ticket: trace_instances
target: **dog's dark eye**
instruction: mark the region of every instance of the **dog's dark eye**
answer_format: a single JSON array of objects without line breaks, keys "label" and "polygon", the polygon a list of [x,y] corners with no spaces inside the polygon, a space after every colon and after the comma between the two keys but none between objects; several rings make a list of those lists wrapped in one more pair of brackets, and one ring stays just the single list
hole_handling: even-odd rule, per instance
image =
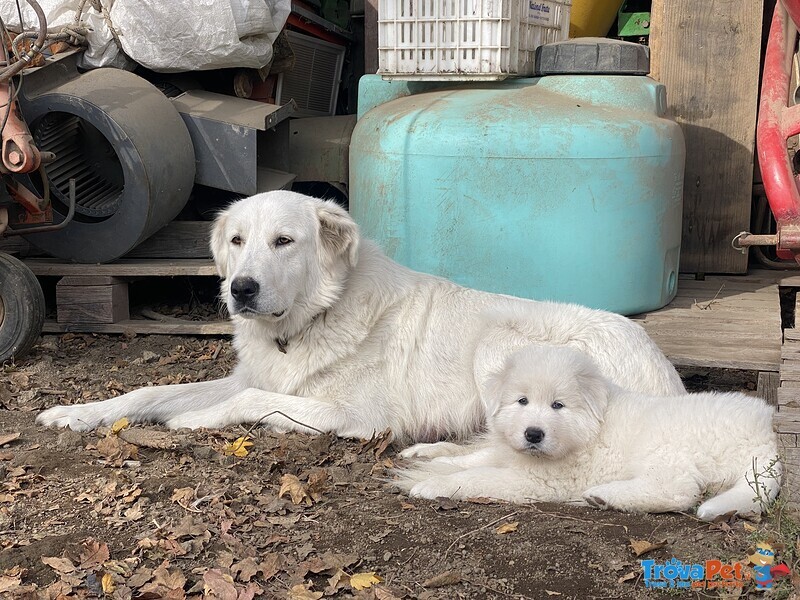
[{"label": "dog's dark eye", "polygon": [[520,397],[517,402],[521,405],[527,405],[528,403],[528,398],[523,396],[524,397]]},{"label": "dog's dark eye", "polygon": [[275,244],[276,248],[278,246],[284,246],[289,244],[293,242],[294,241],[290,238],[286,236],[281,236],[276,239]]},{"label": "dog's dark eye", "polygon": [[564,405],[561,403],[557,401],[556,401],[551,404],[551,408],[555,409],[556,410],[564,408]]},{"label": "dog's dark eye", "polygon": [[238,235],[236,235],[230,240],[233,245],[237,245],[238,246],[242,244],[242,240],[240,236]]}]

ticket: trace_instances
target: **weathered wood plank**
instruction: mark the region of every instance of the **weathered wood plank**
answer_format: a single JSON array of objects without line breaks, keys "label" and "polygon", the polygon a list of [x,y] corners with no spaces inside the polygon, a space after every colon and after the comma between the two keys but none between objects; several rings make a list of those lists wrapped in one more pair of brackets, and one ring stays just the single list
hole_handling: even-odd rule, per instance
[{"label": "weathered wood plank", "polygon": [[769,404],[775,406],[778,404],[777,390],[780,384],[780,378],[778,373],[774,372],[759,372],[757,382],[757,394]]},{"label": "weathered wood plank", "polygon": [[129,319],[128,285],[124,283],[117,283],[110,285],[64,285],[60,282],[56,287],[57,307],[57,319],[59,323],[113,323]]},{"label": "weathered wood plank", "polygon": [[209,259],[182,259],[174,260],[152,259],[123,259],[112,263],[96,265],[78,264],[69,263],[53,259],[27,259],[25,263],[37,276],[98,275],[106,275],[122,277],[167,276],[216,276],[217,274],[213,261]]},{"label": "weathered wood plank", "polygon": [[[687,156],[684,190],[683,242],[681,252],[681,271],[739,273],[747,270],[747,255],[734,250],[730,243],[734,236],[750,227],[750,217],[756,109],[757,105],[763,0],[740,1],[736,0],[653,0],[651,11],[651,32],[649,44],[652,52],[651,75],[667,87],[668,115],[682,125],[686,141]],[[709,77],[710,73],[725,73],[725,77]]]},{"label": "weathered wood plank", "polygon": [[79,332],[113,334],[132,334],[187,335],[233,335],[233,324],[227,321],[188,321],[184,323],[162,322],[140,319],[130,319],[110,324],[92,324],[88,323],[80,324],[60,323],[52,321],[45,321],[43,332],[51,333]]},{"label": "weathered wood plank", "polygon": [[212,223],[203,221],[172,221],[126,255],[126,258],[161,258],[174,259],[197,258],[212,258],[209,243]]}]

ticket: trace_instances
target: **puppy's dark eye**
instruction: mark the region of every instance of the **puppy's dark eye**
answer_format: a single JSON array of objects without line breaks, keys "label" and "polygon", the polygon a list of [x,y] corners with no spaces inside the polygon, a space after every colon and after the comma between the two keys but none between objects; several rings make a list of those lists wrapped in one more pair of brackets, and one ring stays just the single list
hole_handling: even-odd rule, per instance
[{"label": "puppy's dark eye", "polygon": [[521,405],[527,405],[529,401],[528,402],[528,398],[523,396],[524,397],[520,397],[517,402]]},{"label": "puppy's dark eye", "polygon": [[564,405],[561,403],[557,401],[556,401],[551,404],[551,408],[557,410],[564,408]]},{"label": "puppy's dark eye", "polygon": [[242,244],[242,240],[240,236],[236,234],[230,241],[232,244],[238,246]]},{"label": "puppy's dark eye", "polygon": [[284,246],[292,243],[293,241],[292,239],[286,236],[281,236],[276,239],[275,244],[276,247],[280,246]]}]

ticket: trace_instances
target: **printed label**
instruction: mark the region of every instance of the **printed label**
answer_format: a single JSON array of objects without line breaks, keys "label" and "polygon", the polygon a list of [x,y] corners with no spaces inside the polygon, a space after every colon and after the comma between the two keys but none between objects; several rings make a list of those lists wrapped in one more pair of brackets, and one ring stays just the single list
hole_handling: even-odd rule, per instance
[{"label": "printed label", "polygon": [[556,17],[558,6],[552,3],[540,0],[528,0],[529,7],[528,14],[528,22],[544,26],[553,27],[557,26]]}]

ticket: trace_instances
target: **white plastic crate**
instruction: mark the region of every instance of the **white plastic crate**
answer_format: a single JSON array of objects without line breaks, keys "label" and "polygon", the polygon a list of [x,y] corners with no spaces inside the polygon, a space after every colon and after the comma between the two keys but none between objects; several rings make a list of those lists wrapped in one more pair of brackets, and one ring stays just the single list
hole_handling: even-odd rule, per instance
[{"label": "white plastic crate", "polygon": [[535,49],[544,44],[568,38],[571,0],[379,0],[378,14],[379,30],[379,73],[386,78],[413,80],[494,80],[512,76],[528,76],[533,74]]}]

